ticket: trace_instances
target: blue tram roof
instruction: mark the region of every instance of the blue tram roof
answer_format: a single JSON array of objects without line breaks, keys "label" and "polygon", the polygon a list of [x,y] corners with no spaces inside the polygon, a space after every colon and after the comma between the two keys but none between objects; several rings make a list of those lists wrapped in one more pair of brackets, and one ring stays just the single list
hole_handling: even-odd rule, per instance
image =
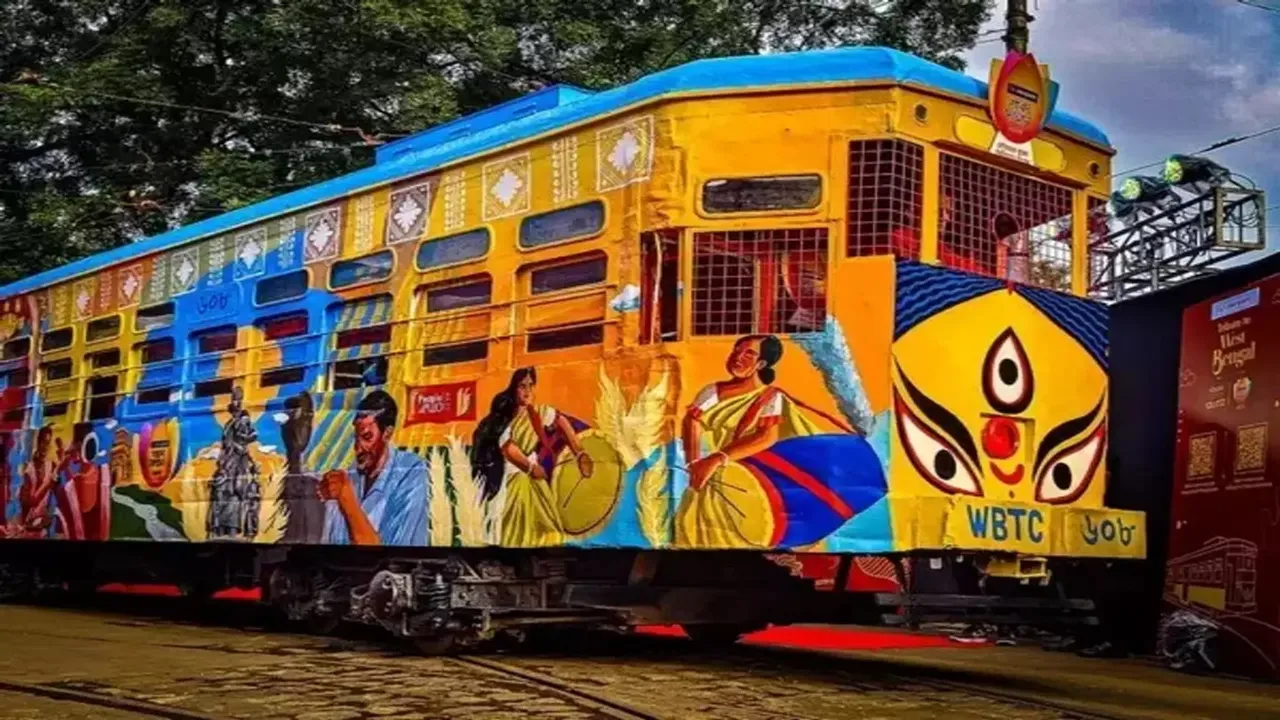
[{"label": "blue tram roof", "polygon": [[[626,85],[598,93],[560,84],[380,146],[375,155],[375,165],[51,269],[0,288],[0,298],[27,292],[93,271],[97,268],[160,251],[306,207],[330,201],[379,184],[437,169],[464,159],[647,102],[682,93],[874,81],[885,81],[925,87],[983,100],[987,97],[986,83],[968,75],[893,49],[874,47],[849,47],[792,53],[704,59],[648,75]],[[1053,112],[1049,126],[1103,146],[1110,146],[1107,136],[1094,124],[1066,112]]]}]

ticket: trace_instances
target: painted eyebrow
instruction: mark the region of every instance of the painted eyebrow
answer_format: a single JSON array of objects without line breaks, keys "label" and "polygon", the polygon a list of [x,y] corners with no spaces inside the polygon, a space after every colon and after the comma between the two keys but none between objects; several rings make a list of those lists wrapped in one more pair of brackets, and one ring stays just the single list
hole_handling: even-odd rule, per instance
[{"label": "painted eyebrow", "polygon": [[972,461],[974,467],[981,467],[977,454],[976,444],[966,427],[957,417],[940,405],[930,399],[914,386],[903,371],[900,364],[895,363],[900,377],[914,404],[929,421],[952,438]]},{"label": "painted eyebrow", "polygon": [[1038,451],[1034,465],[1033,476],[1038,474],[1044,460],[1055,450],[1090,427],[1102,409],[1104,398],[1100,398],[1099,402],[1091,411],[1079,417],[1065,421],[1052,429],[1045,435]]}]

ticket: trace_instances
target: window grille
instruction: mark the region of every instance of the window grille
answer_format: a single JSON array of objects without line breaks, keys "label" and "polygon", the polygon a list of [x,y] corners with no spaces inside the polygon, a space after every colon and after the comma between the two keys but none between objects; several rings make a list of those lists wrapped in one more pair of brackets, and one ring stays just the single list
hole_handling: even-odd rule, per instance
[{"label": "window grille", "polygon": [[584,204],[555,210],[526,218],[521,222],[519,242],[520,246],[526,248],[536,247],[573,239],[579,239],[595,235],[603,230],[605,217],[604,203],[600,201],[593,201]]},{"label": "window grille", "polygon": [[86,328],[86,335],[85,342],[90,343],[113,338],[119,335],[121,327],[121,319],[119,315],[115,315],[104,318],[102,318],[89,322]]},{"label": "window grille", "polygon": [[255,304],[264,305],[298,298],[304,296],[309,286],[309,274],[305,269],[262,279],[258,281],[255,287]]},{"label": "window grille", "polygon": [[330,268],[330,288],[339,289],[361,284],[385,280],[390,276],[394,268],[395,258],[393,251],[389,250],[384,250],[370,255],[337,262]]},{"label": "window grille", "polygon": [[892,254],[904,259],[919,260],[923,198],[923,150],[920,146],[900,140],[860,140],[849,143],[849,200],[847,226],[848,242],[847,255],[851,257]]},{"label": "window grille", "polygon": [[41,345],[41,351],[46,352],[58,350],[69,347],[72,344],[74,332],[73,328],[68,327],[47,332],[42,336]]},{"label": "window grille", "polygon": [[426,287],[426,311],[430,313],[457,310],[465,308],[490,305],[492,297],[492,280],[487,276],[469,281],[444,283]]},{"label": "window grille", "polygon": [[419,270],[424,270],[456,264],[480,258],[487,254],[490,244],[490,234],[487,227],[469,231],[437,239],[430,239],[423,242],[417,252],[417,266]]},{"label": "window grille", "polygon": [[762,212],[811,209],[817,207],[821,201],[822,189],[821,177],[817,175],[798,175],[794,176],[770,176],[711,180],[704,184],[702,202],[704,211],[715,214],[749,212]]},{"label": "window grille", "polygon": [[940,162],[940,182],[939,259],[943,265],[980,274],[1057,290],[1070,291],[1072,264],[1072,195],[1070,190],[968,159],[943,153]]},{"label": "window grille", "polygon": [[236,348],[238,335],[236,326],[222,326],[194,334],[192,338],[195,343],[197,353],[204,354],[229,351]]},{"label": "window grille", "polygon": [[693,296],[693,334],[698,335],[742,335],[756,333],[789,333],[818,331],[824,326],[826,313],[827,230],[819,228],[697,233],[694,239]]},{"label": "window grille", "polygon": [[140,309],[135,316],[135,330],[140,332],[160,329],[171,326],[175,317],[175,307],[172,301]]},{"label": "window grille", "polygon": [[607,259],[604,255],[594,255],[590,258],[555,265],[534,270],[530,275],[530,293],[537,295],[600,283],[606,279]]},{"label": "window grille", "polygon": [[31,341],[29,337],[23,337],[5,343],[0,350],[0,360],[4,361],[26,357],[30,350]]},{"label": "window grille", "polygon": [[642,272],[640,343],[645,344],[678,339],[679,334],[680,247],[678,231],[647,232],[641,236]]}]

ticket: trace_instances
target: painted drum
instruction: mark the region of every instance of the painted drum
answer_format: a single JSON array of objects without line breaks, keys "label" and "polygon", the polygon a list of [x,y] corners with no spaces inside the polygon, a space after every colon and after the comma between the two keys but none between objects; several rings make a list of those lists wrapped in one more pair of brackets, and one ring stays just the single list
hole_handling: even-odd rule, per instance
[{"label": "painted drum", "polygon": [[591,459],[593,465],[591,477],[583,476],[572,452],[567,448],[560,453],[551,481],[556,499],[556,506],[563,531],[569,536],[583,536],[602,527],[617,506],[622,490],[623,471],[621,457],[602,434],[595,430],[581,430],[578,435],[584,451]]},{"label": "painted drum", "polygon": [[884,497],[887,492],[887,484],[879,458],[866,440],[858,435],[831,434],[795,437],[778,442],[767,450],[744,459],[741,464],[759,480],[769,497],[774,519],[773,546],[785,548],[801,547],[817,542]]}]

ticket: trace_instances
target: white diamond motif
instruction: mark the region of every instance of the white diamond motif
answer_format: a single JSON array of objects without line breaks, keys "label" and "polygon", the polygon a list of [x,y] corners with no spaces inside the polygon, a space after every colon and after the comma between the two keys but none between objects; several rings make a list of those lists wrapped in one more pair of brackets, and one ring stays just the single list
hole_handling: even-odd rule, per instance
[{"label": "white diamond motif", "polygon": [[76,304],[78,309],[81,314],[84,314],[88,312],[89,304],[91,300],[89,293],[83,290],[82,290],[76,299]]},{"label": "white diamond motif", "polygon": [[177,270],[176,274],[181,284],[185,286],[189,283],[196,270],[194,265],[189,257],[184,257],[181,262]]},{"label": "white diamond motif", "polygon": [[612,149],[608,158],[610,163],[620,172],[625,172],[633,165],[640,152],[640,143],[634,134],[628,129],[618,140]]},{"label": "white diamond motif", "polygon": [[401,201],[393,218],[400,228],[402,232],[408,232],[414,225],[422,213],[422,206],[411,196],[406,195]]},{"label": "white diamond motif", "polygon": [[123,295],[126,300],[132,300],[139,286],[139,282],[135,274],[130,273],[125,276],[121,286]]},{"label": "white diamond motif", "polygon": [[491,192],[504,206],[510,206],[515,196],[524,185],[523,181],[514,173],[509,168],[504,170],[502,174],[492,187]]},{"label": "white diamond motif", "polygon": [[308,239],[309,243],[317,253],[324,251],[328,246],[334,232],[327,219],[320,221],[313,229]]},{"label": "white diamond motif", "polygon": [[242,247],[238,257],[246,268],[253,268],[262,251],[260,245],[256,240],[250,239]]}]

